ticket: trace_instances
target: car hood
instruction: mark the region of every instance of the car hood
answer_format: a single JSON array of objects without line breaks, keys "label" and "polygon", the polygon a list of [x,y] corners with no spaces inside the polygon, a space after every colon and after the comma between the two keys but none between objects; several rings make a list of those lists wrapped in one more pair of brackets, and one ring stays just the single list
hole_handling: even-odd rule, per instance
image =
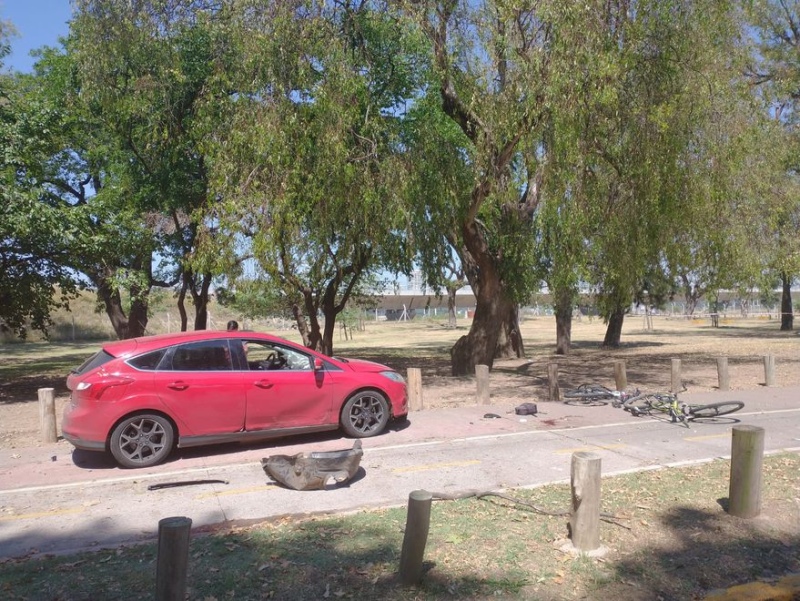
[{"label": "car hood", "polygon": [[395,371],[386,365],[375,362],[365,360],[357,359],[342,358],[336,357],[340,362],[346,365],[355,372],[368,372],[375,373],[385,371]]}]

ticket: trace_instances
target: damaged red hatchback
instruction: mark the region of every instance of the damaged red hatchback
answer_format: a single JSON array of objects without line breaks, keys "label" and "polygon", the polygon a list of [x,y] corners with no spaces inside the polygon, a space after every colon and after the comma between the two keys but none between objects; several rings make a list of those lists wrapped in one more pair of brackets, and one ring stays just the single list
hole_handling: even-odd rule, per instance
[{"label": "damaged red hatchback", "polygon": [[144,337],[109,343],[68,376],[67,383],[72,395],[65,409],[62,427],[63,437],[79,449],[110,452],[121,467],[131,468],[152,466],[164,461],[175,447],[189,447],[237,441],[250,441],[341,428],[349,437],[364,438],[382,433],[391,419],[405,418],[408,412],[406,382],[401,375],[387,366],[367,361],[329,357],[270,334],[242,331],[200,331]]}]

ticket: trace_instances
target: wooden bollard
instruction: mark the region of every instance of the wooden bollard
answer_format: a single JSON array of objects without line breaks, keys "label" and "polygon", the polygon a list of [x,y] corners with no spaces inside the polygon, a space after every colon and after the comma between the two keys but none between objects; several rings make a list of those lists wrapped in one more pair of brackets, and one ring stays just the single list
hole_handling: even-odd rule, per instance
[{"label": "wooden bollard", "polygon": [[489,370],[489,366],[480,364],[475,366],[475,370],[477,387],[477,405],[488,405],[490,402],[490,391]]},{"label": "wooden bollard", "polygon": [[572,544],[577,550],[585,552],[596,550],[600,547],[599,532],[601,492],[601,458],[598,454],[589,452],[576,452],[572,454],[571,475],[572,507],[570,521],[570,528]]},{"label": "wooden bollard", "polygon": [[38,391],[38,397],[40,413],[40,419],[42,442],[47,443],[52,443],[57,442],[58,438],[55,408],[54,388],[40,388]]},{"label": "wooden bollard", "polygon": [[183,601],[185,597],[189,554],[189,542],[192,520],[187,517],[170,517],[159,520],[156,583],[156,601]]},{"label": "wooden bollard", "polygon": [[416,585],[421,580],[425,548],[429,531],[432,496],[430,492],[423,490],[412,491],[409,496],[406,525],[400,561],[399,575],[402,583],[408,585]]},{"label": "wooden bollard", "polygon": [[624,360],[618,360],[614,362],[614,374],[616,389],[619,391],[625,390],[627,386],[626,365]]},{"label": "wooden bollard", "polygon": [[558,380],[558,363],[550,363],[547,368],[548,374],[548,379],[549,399],[552,401],[560,401],[561,399],[560,390]]},{"label": "wooden bollard", "polygon": [[730,389],[730,384],[728,366],[728,361],[727,357],[719,357],[716,359],[717,365],[718,378],[719,386],[719,390],[726,391]]},{"label": "wooden bollard", "polygon": [[765,380],[765,386],[775,386],[775,357],[772,355],[765,355],[764,358]]},{"label": "wooden bollard", "polygon": [[681,375],[681,360],[672,358],[671,363],[671,392],[677,393],[683,390]]},{"label": "wooden bollard", "polygon": [[422,389],[421,369],[417,368],[409,368],[407,371],[407,385],[409,401],[409,409],[412,411],[416,411],[424,409],[424,405]]},{"label": "wooden bollard", "polygon": [[732,443],[729,500],[729,513],[737,517],[750,518],[758,516],[761,511],[761,496],[762,470],[764,447],[764,428],[748,425],[739,425],[732,428]]}]

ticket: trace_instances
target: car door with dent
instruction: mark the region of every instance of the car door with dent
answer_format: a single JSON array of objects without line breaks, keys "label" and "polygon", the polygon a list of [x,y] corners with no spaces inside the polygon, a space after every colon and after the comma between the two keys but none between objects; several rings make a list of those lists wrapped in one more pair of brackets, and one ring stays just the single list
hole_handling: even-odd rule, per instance
[{"label": "car door with dent", "polygon": [[242,373],[247,397],[246,431],[282,428],[292,428],[331,424],[338,422],[338,415],[333,414],[331,381],[324,370],[314,371],[312,356],[290,346],[255,340],[246,340],[246,365]]}]

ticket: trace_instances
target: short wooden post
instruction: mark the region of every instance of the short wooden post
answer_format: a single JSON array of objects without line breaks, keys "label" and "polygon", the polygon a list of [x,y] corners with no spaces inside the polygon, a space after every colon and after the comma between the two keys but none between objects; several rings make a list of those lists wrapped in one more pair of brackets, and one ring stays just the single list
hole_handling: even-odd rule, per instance
[{"label": "short wooden post", "polygon": [[598,454],[589,452],[576,452],[572,454],[571,473],[572,506],[570,522],[570,529],[572,544],[578,550],[588,552],[600,548],[599,532],[601,491],[601,458]]},{"label": "short wooden post", "polygon": [[718,388],[722,391],[726,391],[730,389],[728,365],[728,361],[727,357],[718,357],[716,360],[717,364],[718,380],[719,384]]},{"label": "short wooden post", "polygon": [[681,375],[681,360],[673,358],[671,361],[671,392],[677,393],[683,390]]},{"label": "short wooden post", "polygon": [[625,390],[627,386],[626,365],[624,360],[618,360],[614,362],[614,374],[616,389],[619,391]]},{"label": "short wooden post", "polygon": [[548,373],[548,377],[549,399],[552,401],[560,401],[561,399],[560,390],[558,380],[558,363],[549,363],[547,369]]},{"label": "short wooden post", "polygon": [[490,393],[489,370],[488,365],[475,365],[475,370],[477,385],[477,405],[488,405],[490,402]]},{"label": "short wooden post", "polygon": [[47,443],[52,443],[57,442],[58,438],[55,408],[54,388],[40,388],[38,391],[38,397],[40,413],[40,422],[42,442]]},{"label": "short wooden post", "polygon": [[169,517],[159,520],[156,585],[156,601],[183,601],[185,597],[189,554],[189,540],[192,521],[189,517]]},{"label": "short wooden post", "polygon": [[772,355],[765,355],[764,358],[765,380],[765,386],[775,386],[775,357]]},{"label": "short wooden post", "polygon": [[425,548],[429,531],[432,496],[430,492],[423,490],[417,490],[410,493],[409,497],[405,532],[400,561],[399,575],[402,583],[408,585],[416,585],[421,580]]},{"label": "short wooden post", "polygon": [[421,368],[408,368],[407,373],[407,387],[409,399],[409,409],[412,411],[416,411],[424,409],[424,405],[422,387]]},{"label": "short wooden post", "polygon": [[761,489],[765,431],[760,427],[748,425],[740,425],[732,427],[732,443],[729,500],[729,513],[737,517],[750,518],[758,516],[761,511]]}]

